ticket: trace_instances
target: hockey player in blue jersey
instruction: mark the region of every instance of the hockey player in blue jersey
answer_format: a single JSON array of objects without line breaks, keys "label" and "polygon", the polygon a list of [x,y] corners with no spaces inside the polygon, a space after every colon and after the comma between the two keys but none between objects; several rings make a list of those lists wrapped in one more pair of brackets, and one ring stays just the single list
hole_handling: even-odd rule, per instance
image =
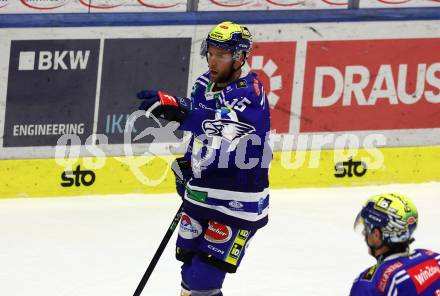
[{"label": "hockey player in blue jersey", "polygon": [[417,295],[428,296],[440,296],[440,255],[429,250],[417,249],[410,251],[409,245],[413,240],[413,234],[418,224],[418,213],[416,207],[410,199],[402,194],[392,193],[373,196],[366,203],[356,218],[355,227],[362,230],[370,254],[377,259],[377,264],[362,272],[352,285],[350,296],[377,296],[381,295],[394,296],[413,296]]},{"label": "hockey player in blue jersey", "polygon": [[137,95],[143,101],[140,108],[167,120],[180,122],[180,130],[191,132],[193,136],[185,155],[173,164],[176,180],[177,192],[183,197],[183,210],[176,247],[176,258],[183,262],[181,273],[181,296],[223,296],[221,289],[226,273],[235,273],[245,253],[250,240],[255,234],[257,230],[267,224],[269,199],[268,167],[272,157],[268,142],[270,127],[270,118],[268,101],[262,84],[254,73],[244,73],[242,68],[251,50],[252,38],[248,28],[232,22],[223,22],[212,29],[202,44],[201,55],[207,60],[209,71],[198,77],[192,89],[191,98],[176,97],[161,91],[142,91]]}]

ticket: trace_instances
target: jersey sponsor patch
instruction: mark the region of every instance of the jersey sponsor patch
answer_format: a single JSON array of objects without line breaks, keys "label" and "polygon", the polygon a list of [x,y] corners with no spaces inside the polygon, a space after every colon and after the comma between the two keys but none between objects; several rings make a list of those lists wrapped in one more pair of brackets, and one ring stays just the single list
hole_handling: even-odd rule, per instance
[{"label": "jersey sponsor patch", "polygon": [[233,200],[228,203],[229,207],[233,210],[242,210],[242,209],[244,206],[241,202]]},{"label": "jersey sponsor patch", "polygon": [[385,292],[386,287],[391,276],[394,272],[403,266],[403,264],[402,263],[398,261],[386,268],[382,275],[377,287],[379,291],[383,292],[381,293]]},{"label": "jersey sponsor patch", "polygon": [[202,228],[199,222],[191,218],[191,217],[184,213],[182,213],[179,230],[179,236],[180,236],[185,239],[193,239],[201,235],[202,231]]},{"label": "jersey sponsor patch", "polygon": [[249,239],[251,232],[247,230],[242,229],[240,230],[239,230],[235,237],[231,247],[225,260],[226,262],[235,266],[237,266],[240,257],[244,251],[249,241],[248,239]]},{"label": "jersey sponsor patch", "polygon": [[242,79],[243,80],[239,80],[236,84],[236,88],[238,89],[241,88],[245,88],[247,87],[247,83],[246,80]]},{"label": "jersey sponsor patch", "polygon": [[224,243],[230,240],[232,236],[232,231],[230,227],[226,225],[222,224],[216,222],[211,220],[208,224],[208,227],[205,233],[204,238],[208,241],[212,242],[213,243]]},{"label": "jersey sponsor patch", "polygon": [[407,270],[408,273],[412,279],[416,287],[418,294],[422,293],[425,290],[433,283],[440,279],[440,267],[438,263],[434,258],[429,260],[421,263]]},{"label": "jersey sponsor patch", "polygon": [[237,261],[240,256],[241,252],[244,246],[238,243],[234,243],[229,253],[229,257],[232,258]]},{"label": "jersey sponsor patch", "polygon": [[186,197],[187,197],[191,199],[202,203],[206,203],[207,196],[207,192],[194,190],[192,189],[187,187],[186,190]]},{"label": "jersey sponsor patch", "polygon": [[240,230],[238,234],[238,237],[242,239],[243,240],[247,240],[250,234],[250,231],[246,230]]}]

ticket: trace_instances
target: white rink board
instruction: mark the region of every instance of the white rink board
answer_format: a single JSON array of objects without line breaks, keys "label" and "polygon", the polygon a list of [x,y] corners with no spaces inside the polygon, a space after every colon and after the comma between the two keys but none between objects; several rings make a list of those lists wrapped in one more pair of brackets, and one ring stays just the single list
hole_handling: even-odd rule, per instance
[{"label": "white rink board", "polygon": [[416,7],[440,7],[440,1],[436,0],[385,0],[387,1],[381,0],[361,0],[360,3],[360,8],[393,8]]},{"label": "white rink board", "polygon": [[307,9],[343,9],[348,7],[348,0],[269,0],[271,1],[265,0],[200,0],[198,7],[198,11],[226,11],[249,10],[284,10]]},{"label": "white rink board", "polygon": [[[175,194],[152,196],[101,196],[76,198],[0,199],[0,231],[2,238],[0,249],[0,261],[3,267],[0,272],[1,294],[27,296],[81,296],[104,295],[109,296],[132,295],[179,205],[179,200]],[[261,296],[308,295],[312,296],[347,295],[354,279],[361,271],[374,264],[375,260],[367,254],[367,249],[361,236],[353,232],[352,226],[357,213],[366,199],[372,195],[385,192],[401,192],[412,198],[418,207],[420,220],[413,247],[440,251],[440,240],[438,236],[438,218],[440,214],[440,183],[393,185],[375,187],[287,190],[271,190],[270,223],[256,234],[237,273],[226,278],[223,291],[228,296],[254,295]],[[177,295],[180,288],[179,264],[174,258],[175,233],[161,258],[142,295]]]},{"label": "white rink board", "polygon": [[[289,133],[297,135],[299,131],[303,86],[306,80],[304,76],[305,68],[307,43],[313,41],[350,40],[362,40],[436,38],[440,38],[440,28],[439,21],[426,21],[392,22],[375,22],[296,24],[261,24],[249,26],[256,42],[292,42],[296,44],[295,68],[291,70],[296,74],[292,77],[293,93],[290,115]],[[4,124],[10,49],[11,40],[78,39],[98,39],[103,40],[107,38],[160,38],[173,37],[192,38],[190,64],[187,93],[189,94],[193,83],[199,75],[207,70],[206,61],[198,54],[201,43],[212,25],[204,25],[202,26],[159,26],[137,27],[106,27],[66,28],[2,29],[0,33],[0,103],[0,147],[3,143]],[[386,146],[407,146],[436,145],[440,144],[440,128],[420,128],[418,129],[384,130],[374,131],[385,136],[387,140]],[[0,148],[0,153],[0,158],[11,158],[54,157],[54,147],[28,147],[26,148]],[[103,149],[110,155],[122,155],[122,145],[111,145]],[[354,131],[349,133],[358,136],[361,142],[372,131]],[[334,133],[336,136],[341,133]],[[328,148],[332,148],[331,143]]]},{"label": "white rink board", "polygon": [[0,14],[30,14],[53,13],[95,13],[118,12],[182,12],[186,11],[187,1],[179,0],[92,0],[94,1],[86,0],[0,0]]}]

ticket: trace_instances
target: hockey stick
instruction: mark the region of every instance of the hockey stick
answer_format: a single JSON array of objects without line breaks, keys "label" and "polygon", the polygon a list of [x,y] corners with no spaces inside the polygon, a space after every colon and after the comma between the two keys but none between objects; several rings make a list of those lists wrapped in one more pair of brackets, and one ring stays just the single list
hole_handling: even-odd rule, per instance
[{"label": "hockey stick", "polygon": [[178,210],[173,219],[160,244],[148,266],[148,267],[140,282],[139,283],[133,296],[140,296],[147,282],[160,258],[170,239],[172,235],[180,220],[181,215],[182,211],[183,205],[181,205]]}]

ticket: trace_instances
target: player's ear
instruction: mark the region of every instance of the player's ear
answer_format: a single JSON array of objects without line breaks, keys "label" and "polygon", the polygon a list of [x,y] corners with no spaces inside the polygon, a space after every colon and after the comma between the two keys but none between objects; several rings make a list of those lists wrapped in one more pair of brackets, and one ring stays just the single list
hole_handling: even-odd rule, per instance
[{"label": "player's ear", "polygon": [[246,59],[246,53],[242,52],[241,52],[239,62],[240,60],[240,64],[244,63]]},{"label": "player's ear", "polygon": [[244,53],[242,51],[239,56],[239,59],[235,61],[234,62],[234,66],[241,67],[245,61],[246,57]]},{"label": "player's ear", "polygon": [[380,242],[382,241],[382,233],[380,229],[378,228],[374,228],[372,232],[373,237],[375,241]]}]

